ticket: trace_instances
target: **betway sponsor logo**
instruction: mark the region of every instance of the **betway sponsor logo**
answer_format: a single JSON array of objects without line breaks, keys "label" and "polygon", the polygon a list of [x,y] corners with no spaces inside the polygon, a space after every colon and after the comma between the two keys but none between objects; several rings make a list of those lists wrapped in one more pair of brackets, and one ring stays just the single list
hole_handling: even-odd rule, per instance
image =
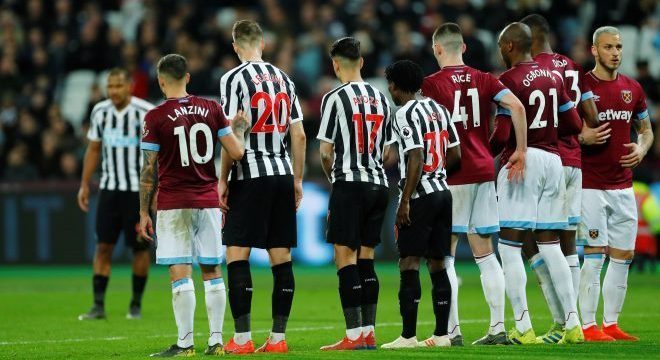
[{"label": "betway sponsor logo", "polygon": [[611,109],[606,110],[598,113],[598,117],[599,121],[604,121],[619,120],[630,121],[632,117],[632,111],[615,110]]}]

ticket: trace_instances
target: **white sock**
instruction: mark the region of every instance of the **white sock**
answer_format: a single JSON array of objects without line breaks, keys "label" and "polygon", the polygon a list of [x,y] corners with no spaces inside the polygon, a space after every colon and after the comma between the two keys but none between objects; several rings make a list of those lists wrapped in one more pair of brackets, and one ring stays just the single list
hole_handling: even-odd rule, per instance
[{"label": "white sock", "polygon": [[559,299],[555,291],[549,271],[540,253],[537,253],[529,260],[531,269],[533,270],[536,275],[543,294],[546,301],[554,322],[562,325],[565,323],[564,316],[564,312]]},{"label": "white sock", "polygon": [[184,278],[179,280],[172,282],[172,291],[173,297],[172,301],[175,318],[178,330],[178,337],[177,344],[179,347],[186,348],[193,345],[193,330],[194,314],[196,302],[193,281],[189,278]]},{"label": "white sock", "polygon": [[572,277],[574,294],[574,297],[577,302],[579,292],[580,284],[580,265],[579,256],[576,254],[572,255],[565,256],[565,257],[570,269]]},{"label": "white sock", "polygon": [[226,292],[224,282],[222,278],[217,278],[205,281],[204,282],[206,307],[209,324],[210,334],[207,345],[212,346],[216,344],[222,344],[222,332],[224,320],[224,316],[226,307]]},{"label": "white sock", "polygon": [[361,327],[357,327],[357,328],[350,329],[346,329],[346,335],[349,340],[353,341],[359,338],[362,334],[362,329]]},{"label": "white sock", "polygon": [[603,286],[602,290],[604,303],[603,318],[603,326],[609,326],[618,322],[618,316],[622,309],[627,290],[627,284],[629,268],[631,260],[623,260],[610,257],[608,267],[603,282]]},{"label": "white sock", "polygon": [[233,337],[234,341],[237,345],[243,345],[246,343],[251,340],[251,331],[248,332],[236,333],[235,333]]},{"label": "white sock", "polygon": [[523,333],[532,327],[527,305],[526,292],[526,283],[527,279],[524,265],[521,254],[521,248],[522,244],[500,238],[498,245],[499,254],[502,260],[502,267],[505,279],[505,286],[506,292],[513,309],[516,329],[521,333]]},{"label": "white sock", "polygon": [[489,334],[497,334],[505,331],[504,322],[505,296],[505,283],[503,271],[494,253],[475,259],[480,270],[481,276],[481,282],[485,298],[490,308],[490,321]]},{"label": "white sock", "polygon": [[366,336],[367,335],[371,332],[374,332],[375,335],[375,327],[374,325],[370,325],[368,326],[364,326],[360,329],[362,329],[362,333]]},{"label": "white sock", "polygon": [[277,343],[285,340],[285,334],[283,333],[275,333],[271,332],[269,337],[269,341],[271,344],[275,344]]},{"label": "white sock", "polygon": [[559,241],[556,242],[548,243],[538,242],[539,251],[548,268],[555,291],[561,303],[565,316],[565,325],[567,329],[571,329],[577,326],[581,326],[577,310],[577,304],[574,295],[571,273],[567,262],[561,250]]},{"label": "white sock", "polygon": [[451,338],[461,335],[458,313],[458,280],[455,269],[454,264],[454,256],[445,256],[444,263],[450,283],[451,287],[451,298],[450,311],[448,325],[448,336]]},{"label": "white sock", "polygon": [[585,328],[596,325],[596,313],[598,306],[600,294],[600,278],[602,269],[604,262],[604,254],[585,254],[581,272],[579,299],[580,312],[583,320],[583,328]]}]

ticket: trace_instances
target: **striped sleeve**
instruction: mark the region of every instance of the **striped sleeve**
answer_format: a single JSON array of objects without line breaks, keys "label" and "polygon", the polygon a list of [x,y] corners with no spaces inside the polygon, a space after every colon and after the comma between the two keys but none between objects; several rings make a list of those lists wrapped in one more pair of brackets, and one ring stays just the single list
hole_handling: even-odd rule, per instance
[{"label": "striped sleeve", "polygon": [[291,110],[291,117],[290,122],[291,124],[302,121],[303,120],[303,116],[300,104],[298,98],[296,94],[293,94],[293,98]]},{"label": "striped sleeve", "polygon": [[87,138],[91,141],[101,141],[103,129],[102,125],[102,121],[104,112],[99,109],[101,108],[97,105],[93,110],[90,119],[90,126],[87,134]]},{"label": "striped sleeve", "polygon": [[321,108],[321,121],[318,135],[317,139],[331,143],[333,143],[336,135],[337,119],[337,110],[336,97],[334,93],[333,94],[327,95],[323,98]]},{"label": "striped sleeve", "polygon": [[416,102],[407,108],[403,108],[397,111],[395,117],[395,130],[400,141],[400,144],[403,154],[415,148],[423,148],[424,146],[422,139],[421,129],[419,123],[414,118],[414,111]]},{"label": "striped sleeve", "polygon": [[392,109],[389,103],[385,97],[381,93],[381,95],[384,100],[385,108],[384,106],[385,114],[385,127],[384,132],[385,138],[385,146],[390,145],[398,140],[396,138],[394,135],[393,126],[396,121],[396,113],[392,111]]},{"label": "striped sleeve", "polygon": [[220,82],[220,93],[221,105],[225,116],[229,119],[233,119],[238,111],[241,110],[241,105],[243,98],[242,88],[240,82],[240,76],[238,76],[247,63],[246,63],[223,75]]}]

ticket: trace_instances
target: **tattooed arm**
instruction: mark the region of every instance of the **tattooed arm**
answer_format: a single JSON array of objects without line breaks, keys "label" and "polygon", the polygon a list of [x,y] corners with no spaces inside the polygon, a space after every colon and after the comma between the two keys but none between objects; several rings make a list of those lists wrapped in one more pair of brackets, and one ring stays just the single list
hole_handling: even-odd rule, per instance
[{"label": "tattooed arm", "polygon": [[140,235],[146,240],[153,241],[152,236],[154,232],[152,222],[149,211],[155,194],[157,190],[158,177],[157,176],[157,158],[158,152],[155,151],[143,150],[143,164],[140,176]]}]

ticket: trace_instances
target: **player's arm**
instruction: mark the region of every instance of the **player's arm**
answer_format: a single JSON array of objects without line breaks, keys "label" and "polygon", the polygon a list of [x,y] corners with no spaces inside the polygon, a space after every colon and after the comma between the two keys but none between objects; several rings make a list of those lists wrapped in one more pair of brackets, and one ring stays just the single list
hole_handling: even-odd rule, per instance
[{"label": "player's arm", "polygon": [[630,153],[621,157],[620,162],[621,166],[625,168],[634,168],[640,163],[648,152],[652,145],[654,140],[654,136],[647,110],[644,112],[646,116],[636,121],[632,121],[638,135],[637,143],[632,143],[624,144],[625,147],[630,149]]},{"label": "player's arm", "polygon": [[598,113],[596,105],[593,99],[593,95],[590,97],[584,98],[590,94],[583,94],[581,100],[578,105],[579,113],[582,117],[587,126],[591,128],[597,128],[600,124],[598,118]]},{"label": "player's arm", "polygon": [[291,139],[292,166],[293,168],[296,209],[298,208],[302,200],[303,194],[303,190],[302,185],[306,151],[306,136],[302,122],[302,110],[296,95],[293,102],[292,102],[290,126],[289,130]]},{"label": "player's arm", "polygon": [[[500,90],[493,99],[498,102],[499,108],[506,112],[509,117],[514,129],[514,133],[516,141],[516,148],[509,158],[506,168],[509,169],[508,176],[509,180],[520,180],[524,177],[525,165],[525,158],[527,147],[527,125],[525,109],[523,105],[517,97],[512,92],[505,88],[505,90]],[[506,139],[501,144],[503,145]],[[508,139],[508,131],[507,136]]]},{"label": "player's arm", "polygon": [[509,117],[502,112],[501,108],[498,108],[498,112],[495,118],[494,123],[494,130],[489,140],[491,149],[491,153],[495,156],[501,153],[505,145],[508,140],[510,135],[511,123]]},{"label": "player's arm", "polygon": [[320,143],[320,155],[322,167],[325,174],[328,180],[331,181],[331,176],[332,168],[334,160],[334,144],[321,140]]},{"label": "player's arm", "polygon": [[156,193],[158,180],[157,177],[157,151],[147,150],[142,149],[143,159],[143,164],[140,175],[140,235],[145,239],[152,241],[154,232],[149,211]]},{"label": "player's arm", "polygon": [[560,96],[559,108],[557,109],[559,118],[558,133],[561,136],[571,136],[580,134],[583,126],[583,122],[574,105],[574,104],[563,90]]},{"label": "player's arm", "polygon": [[102,145],[101,141],[96,141],[90,140],[86,150],[83,162],[83,167],[80,188],[77,197],[79,207],[86,213],[89,209],[89,184],[92,177],[97,168],[101,154],[101,149]]},{"label": "player's arm", "polygon": [[227,131],[227,128],[219,129],[218,135],[223,148],[232,160],[236,160],[237,161],[242,159],[244,155],[244,148],[245,134],[250,127],[250,123],[242,110],[239,110],[231,121],[231,131]]},{"label": "player's arm", "polygon": [[302,123],[302,120],[291,124],[290,129],[291,143],[292,163],[294,178],[294,185],[296,192],[296,208],[298,208],[302,199],[302,184],[306,151],[306,137]]},{"label": "player's arm", "polygon": [[423,163],[423,152],[421,147],[417,147],[409,150],[406,153],[408,157],[406,168],[405,184],[402,192],[398,210],[397,211],[397,216],[396,223],[397,227],[401,228],[405,226],[409,226],[411,222],[409,215],[409,203],[413,193],[417,187],[421,178]]}]

